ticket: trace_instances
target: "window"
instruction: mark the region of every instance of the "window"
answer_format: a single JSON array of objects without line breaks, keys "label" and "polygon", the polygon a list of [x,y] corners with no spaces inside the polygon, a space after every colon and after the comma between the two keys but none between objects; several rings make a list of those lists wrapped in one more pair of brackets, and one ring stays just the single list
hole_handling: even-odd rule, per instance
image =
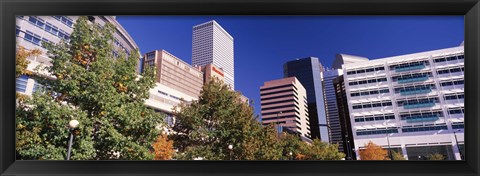
[{"label": "window", "polygon": [[25,34],[24,40],[25,40],[37,45],[40,45],[41,37],[38,35],[31,32],[27,30]]},{"label": "window", "polygon": [[53,16],[53,17],[64,24],[69,27],[73,27],[73,20],[65,16]]},{"label": "window", "polygon": [[18,26],[16,26],[16,30],[15,33],[16,31],[16,36],[19,36],[20,31],[20,27]]},{"label": "window", "polygon": [[27,82],[29,77],[25,75],[22,75],[16,79],[16,91],[25,93],[26,91]]},{"label": "window", "polygon": [[436,63],[440,62],[444,62],[447,60],[444,58],[437,58],[439,59],[435,59],[434,62]]},{"label": "window", "polygon": [[43,19],[37,17],[31,16],[29,18],[29,22],[41,28],[45,28],[44,27],[45,24]]}]

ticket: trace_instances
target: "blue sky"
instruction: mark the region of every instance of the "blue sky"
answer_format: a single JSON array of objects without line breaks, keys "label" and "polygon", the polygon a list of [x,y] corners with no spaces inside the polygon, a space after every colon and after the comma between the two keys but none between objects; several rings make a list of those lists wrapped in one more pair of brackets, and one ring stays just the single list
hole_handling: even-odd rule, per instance
[{"label": "blue sky", "polygon": [[139,47],[142,53],[158,49],[164,49],[185,61],[191,64],[192,38],[192,26],[215,19],[234,39],[235,89],[242,92],[246,96],[253,100],[256,114],[260,114],[260,102],[259,87],[266,81],[283,78],[283,64],[290,60],[311,56],[318,57],[325,67],[331,67],[334,58],[336,53],[342,53],[361,56],[373,59],[438,49],[458,46],[464,39],[464,16],[117,16],[117,19],[133,38]]}]

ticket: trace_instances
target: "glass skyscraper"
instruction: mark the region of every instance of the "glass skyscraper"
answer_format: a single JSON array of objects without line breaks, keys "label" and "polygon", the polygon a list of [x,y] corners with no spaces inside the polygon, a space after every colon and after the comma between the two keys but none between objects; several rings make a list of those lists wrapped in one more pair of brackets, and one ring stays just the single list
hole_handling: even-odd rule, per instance
[{"label": "glass skyscraper", "polygon": [[284,77],[291,77],[295,76],[301,83],[305,88],[307,92],[307,97],[309,117],[310,126],[311,134],[312,139],[318,138],[325,142],[329,142],[328,128],[325,111],[324,98],[322,82],[322,77],[323,67],[318,58],[314,57],[308,57],[306,58],[298,59],[288,62],[284,64]]}]

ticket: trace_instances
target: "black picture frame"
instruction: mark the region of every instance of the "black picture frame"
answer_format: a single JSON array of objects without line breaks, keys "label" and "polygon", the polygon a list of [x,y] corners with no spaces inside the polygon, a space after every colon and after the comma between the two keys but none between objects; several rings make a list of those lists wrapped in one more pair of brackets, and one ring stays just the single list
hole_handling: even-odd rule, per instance
[{"label": "black picture frame", "polygon": [[[328,176],[351,175],[359,176],[394,175],[407,175],[470,176],[479,175],[479,114],[478,103],[479,99],[478,88],[480,50],[480,5],[479,0],[228,0],[174,0],[107,0],[103,1],[93,0],[0,0],[0,24],[1,30],[0,37],[1,41],[0,54],[0,86],[0,169],[1,175],[135,175],[288,175],[317,175]],[[15,154],[15,51],[15,15],[465,15],[465,76],[466,82],[465,91],[467,96],[465,100],[466,111],[465,124],[465,143],[466,157],[465,161],[309,161],[15,161]]]}]

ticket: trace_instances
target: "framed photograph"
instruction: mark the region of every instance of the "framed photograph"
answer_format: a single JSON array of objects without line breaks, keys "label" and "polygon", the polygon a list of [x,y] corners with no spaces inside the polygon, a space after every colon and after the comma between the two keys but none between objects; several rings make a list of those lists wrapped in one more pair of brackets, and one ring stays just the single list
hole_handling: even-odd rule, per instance
[{"label": "framed photograph", "polygon": [[478,175],[478,90],[477,86],[480,33],[480,6],[478,0],[460,1],[450,0],[428,1],[327,1],[323,0],[283,1],[258,0],[246,1],[190,1],[135,1],[125,0],[101,2],[65,1],[19,1],[1,1],[1,81],[0,175],[298,175]]}]

